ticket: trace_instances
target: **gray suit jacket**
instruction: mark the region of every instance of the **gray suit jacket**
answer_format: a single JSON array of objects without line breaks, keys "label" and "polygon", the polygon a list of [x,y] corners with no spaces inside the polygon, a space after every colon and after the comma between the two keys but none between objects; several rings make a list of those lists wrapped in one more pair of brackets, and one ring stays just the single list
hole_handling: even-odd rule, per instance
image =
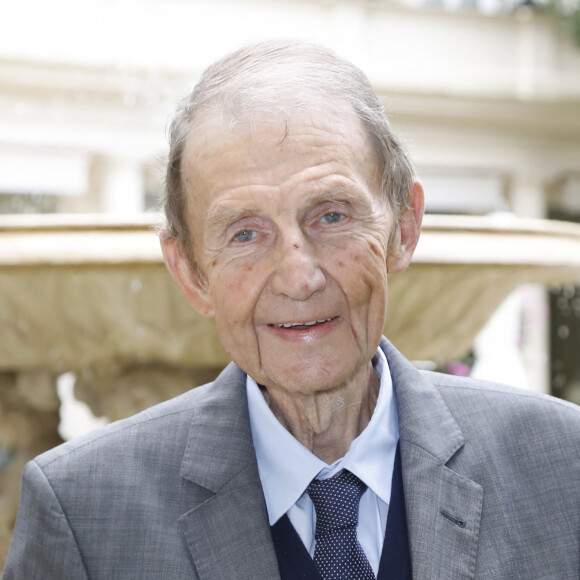
[{"label": "gray suit jacket", "polygon": [[[120,579],[182,580],[279,579],[250,430],[243,372],[232,363],[215,382],[43,454],[26,466],[19,514],[3,578],[7,580],[111,580]],[[393,377],[400,422],[400,445],[414,579],[542,579],[559,580],[580,578],[580,417],[579,408],[551,398],[511,388],[417,370],[386,341],[382,342]]]}]

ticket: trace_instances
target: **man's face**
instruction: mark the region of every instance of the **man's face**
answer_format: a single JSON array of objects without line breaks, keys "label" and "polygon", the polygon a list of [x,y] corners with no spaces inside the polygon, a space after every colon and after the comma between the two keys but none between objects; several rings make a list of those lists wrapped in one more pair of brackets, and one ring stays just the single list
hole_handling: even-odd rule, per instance
[{"label": "man's face", "polygon": [[258,123],[252,130],[241,124],[231,129],[216,125],[198,129],[186,145],[183,159],[184,179],[188,196],[188,219],[193,238],[194,257],[203,278],[190,300],[201,313],[215,317],[218,336],[229,357],[258,382],[267,387],[275,385],[291,392],[305,394],[332,388],[367,372],[369,362],[375,353],[385,322],[387,302],[387,262],[390,236],[397,224],[388,205],[379,194],[379,177],[375,155],[356,118],[345,113],[306,119]]}]

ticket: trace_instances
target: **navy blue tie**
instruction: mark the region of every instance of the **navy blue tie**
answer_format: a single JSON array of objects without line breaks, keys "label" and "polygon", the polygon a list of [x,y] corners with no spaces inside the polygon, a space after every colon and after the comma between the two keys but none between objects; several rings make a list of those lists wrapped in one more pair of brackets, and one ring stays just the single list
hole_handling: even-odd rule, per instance
[{"label": "navy blue tie", "polygon": [[315,547],[314,560],[323,580],[374,580],[375,576],[364,552],[357,538],[356,532],[360,499],[367,487],[358,477],[344,469],[337,476],[324,480],[313,480],[307,489],[316,511]]}]

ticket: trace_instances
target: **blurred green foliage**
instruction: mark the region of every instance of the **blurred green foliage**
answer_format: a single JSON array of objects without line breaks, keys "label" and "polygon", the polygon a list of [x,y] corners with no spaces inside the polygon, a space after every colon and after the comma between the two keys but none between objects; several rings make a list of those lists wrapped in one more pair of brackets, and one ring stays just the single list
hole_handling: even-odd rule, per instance
[{"label": "blurred green foliage", "polygon": [[556,19],[561,29],[564,34],[571,37],[580,49],[580,0],[549,0],[546,8],[547,12],[551,17]]}]

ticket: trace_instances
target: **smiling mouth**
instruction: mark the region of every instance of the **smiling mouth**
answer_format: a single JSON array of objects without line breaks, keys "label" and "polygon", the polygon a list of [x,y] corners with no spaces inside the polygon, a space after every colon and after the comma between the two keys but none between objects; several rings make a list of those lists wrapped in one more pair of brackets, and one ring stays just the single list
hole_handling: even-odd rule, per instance
[{"label": "smiling mouth", "polygon": [[291,329],[295,329],[299,330],[309,328],[329,322],[336,319],[338,317],[332,317],[324,319],[301,323],[289,323],[271,324],[267,325],[276,328]]}]

